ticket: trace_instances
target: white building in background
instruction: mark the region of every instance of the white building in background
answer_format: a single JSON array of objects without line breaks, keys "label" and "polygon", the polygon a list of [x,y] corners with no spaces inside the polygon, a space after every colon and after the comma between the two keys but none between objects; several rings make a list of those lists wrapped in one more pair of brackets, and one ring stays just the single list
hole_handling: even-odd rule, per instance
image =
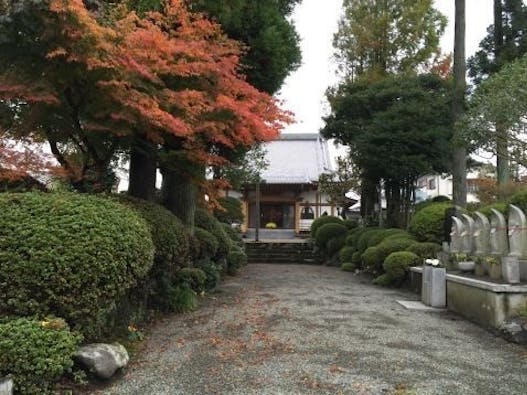
[{"label": "white building in background", "polygon": [[[429,200],[439,196],[445,196],[452,200],[453,194],[453,188],[452,175],[427,175],[418,179],[416,187],[416,200],[419,201]],[[475,203],[479,202],[476,194],[477,190],[477,183],[480,178],[481,180],[481,171],[475,171],[467,173],[467,203]]]}]

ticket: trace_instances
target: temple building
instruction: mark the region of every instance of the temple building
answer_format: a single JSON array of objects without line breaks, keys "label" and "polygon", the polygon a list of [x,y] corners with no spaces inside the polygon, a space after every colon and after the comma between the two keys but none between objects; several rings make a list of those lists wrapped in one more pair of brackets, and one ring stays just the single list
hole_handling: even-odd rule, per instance
[{"label": "temple building", "polygon": [[[320,174],[332,171],[327,141],[318,134],[283,134],[280,139],[265,144],[266,160],[269,165],[261,174],[262,181],[260,185],[260,228],[266,229],[266,232],[274,230],[299,235],[304,232],[309,232],[312,221],[323,215],[337,215],[337,208],[328,202],[328,196],[318,190],[318,181]],[[257,225],[257,210],[256,185],[248,185],[240,197],[242,201],[245,215],[245,222],[242,226],[243,233],[251,233]]]}]

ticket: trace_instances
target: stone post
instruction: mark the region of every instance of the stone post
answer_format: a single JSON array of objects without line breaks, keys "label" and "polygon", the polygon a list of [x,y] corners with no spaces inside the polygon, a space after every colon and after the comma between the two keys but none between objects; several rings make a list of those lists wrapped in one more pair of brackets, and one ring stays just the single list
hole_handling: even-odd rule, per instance
[{"label": "stone post", "polygon": [[476,218],[475,221],[474,237],[475,247],[475,255],[487,255],[490,251],[490,223],[487,217],[483,214],[479,212],[475,212],[474,214]]},{"label": "stone post", "polygon": [[491,224],[491,228],[490,232],[491,236],[490,240],[491,248],[491,253],[500,257],[508,254],[507,228],[505,219],[502,213],[501,213],[495,209],[491,209],[492,213],[490,222]]},{"label": "stone post", "polygon": [[450,253],[461,253],[463,245],[462,244],[462,235],[464,231],[464,225],[462,221],[453,215],[452,220],[452,229],[451,236]]},{"label": "stone post", "polygon": [[462,239],[462,252],[470,256],[473,252],[474,248],[473,249],[474,241],[473,243],[475,225],[473,218],[466,214],[462,214],[462,219],[464,227],[462,234],[461,233]]}]

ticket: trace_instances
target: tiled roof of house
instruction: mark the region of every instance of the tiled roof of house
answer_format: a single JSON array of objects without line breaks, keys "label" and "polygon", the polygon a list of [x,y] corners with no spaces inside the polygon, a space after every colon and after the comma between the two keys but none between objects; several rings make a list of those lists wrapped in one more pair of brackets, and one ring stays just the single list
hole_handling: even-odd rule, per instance
[{"label": "tiled roof of house", "polygon": [[263,171],[262,178],[267,184],[306,184],[317,182],[321,173],[332,171],[327,141],[322,138],[319,134],[283,134],[280,139],[265,144],[264,147],[267,152],[266,159],[269,163],[268,168]]}]

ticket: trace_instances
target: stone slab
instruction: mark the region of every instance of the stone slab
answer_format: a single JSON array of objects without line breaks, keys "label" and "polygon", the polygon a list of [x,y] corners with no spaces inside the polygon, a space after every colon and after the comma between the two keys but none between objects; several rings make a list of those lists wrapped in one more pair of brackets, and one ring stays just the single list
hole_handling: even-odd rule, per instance
[{"label": "stone slab", "polygon": [[396,302],[405,308],[409,310],[423,311],[428,312],[444,312],[448,310],[445,308],[437,308],[425,305],[425,304],[420,301],[413,301],[397,300]]}]

